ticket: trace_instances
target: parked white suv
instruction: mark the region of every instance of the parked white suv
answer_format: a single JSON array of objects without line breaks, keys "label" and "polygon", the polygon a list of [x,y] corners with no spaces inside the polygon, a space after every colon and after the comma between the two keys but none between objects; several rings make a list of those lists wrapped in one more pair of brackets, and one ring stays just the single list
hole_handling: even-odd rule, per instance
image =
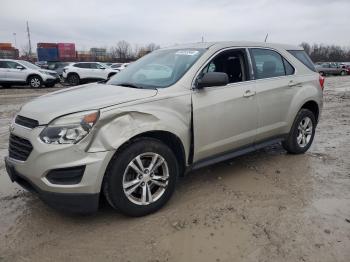
[{"label": "parked white suv", "polygon": [[119,70],[113,69],[101,63],[97,62],[79,62],[77,63],[73,63],[63,69],[63,73],[62,75],[65,80],[71,85],[77,85],[84,82],[94,82],[102,80],[106,80],[119,72]]},{"label": "parked white suv", "polygon": [[124,213],[133,216],[141,216],[158,210],[169,200],[175,189],[177,178],[189,171],[250,152],[275,143],[281,143],[288,153],[303,154],[311,146],[322,107],[324,79],[317,73],[305,52],[299,47],[275,44],[240,42],[225,42],[221,43],[200,43],[156,50],[135,62],[105,83],[97,83],[63,90],[37,98],[23,106],[14,119],[10,129],[9,154],[5,161],[10,178],[23,186],[36,191],[42,199],[55,208],[78,212],[97,211],[100,195],[104,194],[111,206]]},{"label": "parked white suv", "polygon": [[13,85],[28,85],[33,88],[38,88],[44,85],[47,87],[52,87],[60,81],[58,74],[55,71],[42,69],[39,67],[29,62],[22,60],[0,59],[0,85],[6,87],[10,87]]}]

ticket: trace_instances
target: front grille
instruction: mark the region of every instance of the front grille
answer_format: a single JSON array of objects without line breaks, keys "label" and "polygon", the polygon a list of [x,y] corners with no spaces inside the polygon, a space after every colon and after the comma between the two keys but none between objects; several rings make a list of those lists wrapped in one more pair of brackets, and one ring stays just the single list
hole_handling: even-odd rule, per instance
[{"label": "front grille", "polygon": [[17,160],[24,161],[28,158],[33,149],[32,144],[27,139],[21,138],[12,134],[10,135],[9,144],[9,157]]},{"label": "front grille", "polygon": [[36,120],[25,117],[18,115],[15,120],[15,123],[22,126],[33,129],[34,128],[38,126],[39,126],[39,122]]}]

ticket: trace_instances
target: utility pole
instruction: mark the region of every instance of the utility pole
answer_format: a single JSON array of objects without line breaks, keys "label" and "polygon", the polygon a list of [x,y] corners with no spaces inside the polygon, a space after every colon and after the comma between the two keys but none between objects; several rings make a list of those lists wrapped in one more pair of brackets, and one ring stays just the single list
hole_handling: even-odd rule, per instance
[{"label": "utility pole", "polygon": [[32,53],[31,50],[32,52],[31,47],[31,42],[30,33],[28,21],[27,22],[27,34],[28,38],[29,50],[29,55],[30,57]]},{"label": "utility pole", "polygon": [[267,33],[266,37],[265,38],[264,42],[267,42],[267,39],[269,34]]},{"label": "utility pole", "polygon": [[204,42],[204,37],[203,35],[201,39],[202,43]]},{"label": "utility pole", "polygon": [[13,35],[14,37],[15,47],[17,47],[16,37],[16,33],[14,31]]}]

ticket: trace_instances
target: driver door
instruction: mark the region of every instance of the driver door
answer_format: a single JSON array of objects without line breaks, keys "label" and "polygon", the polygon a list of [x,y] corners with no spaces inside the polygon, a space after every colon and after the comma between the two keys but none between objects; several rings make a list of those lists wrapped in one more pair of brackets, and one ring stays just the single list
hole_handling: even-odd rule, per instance
[{"label": "driver door", "polygon": [[[24,72],[24,70],[26,70],[23,66],[18,63],[11,61],[6,61],[6,62],[8,66],[6,74],[7,81],[20,82],[25,82],[26,80],[26,75]],[[21,67],[24,69],[19,69],[16,67]]]},{"label": "driver door", "polygon": [[194,161],[200,160],[226,152],[228,152],[254,143],[258,125],[258,121],[257,117],[258,113],[255,88],[254,84],[250,80],[246,51],[243,49],[231,49],[220,53],[211,60],[203,70],[201,74],[211,71],[218,72],[224,72],[228,74],[230,83],[224,86],[220,86],[206,87],[202,89],[195,89],[192,94],[193,112],[194,144]]}]

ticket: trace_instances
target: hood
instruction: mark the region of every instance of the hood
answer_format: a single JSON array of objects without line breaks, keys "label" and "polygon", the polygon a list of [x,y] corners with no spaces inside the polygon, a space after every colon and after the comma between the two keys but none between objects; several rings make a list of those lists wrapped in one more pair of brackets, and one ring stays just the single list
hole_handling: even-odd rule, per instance
[{"label": "hood", "polygon": [[156,89],[139,89],[119,86],[93,83],[95,84],[82,85],[77,87],[69,88],[38,97],[23,106],[18,114],[22,116],[37,120],[38,120],[40,125],[47,124],[52,120],[60,116],[81,111],[99,109],[132,101],[139,100],[154,96],[158,93]]}]

